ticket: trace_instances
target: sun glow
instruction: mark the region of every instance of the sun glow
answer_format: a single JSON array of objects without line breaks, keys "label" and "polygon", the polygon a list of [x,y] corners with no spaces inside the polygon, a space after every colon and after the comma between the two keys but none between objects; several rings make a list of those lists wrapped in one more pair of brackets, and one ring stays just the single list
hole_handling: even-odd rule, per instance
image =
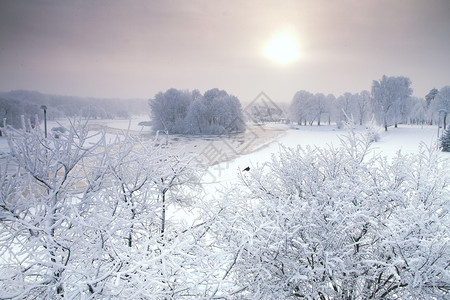
[{"label": "sun glow", "polygon": [[287,64],[299,59],[300,56],[297,42],[293,36],[288,34],[280,35],[273,38],[267,45],[265,49],[265,55],[270,59],[276,62],[283,64]]}]

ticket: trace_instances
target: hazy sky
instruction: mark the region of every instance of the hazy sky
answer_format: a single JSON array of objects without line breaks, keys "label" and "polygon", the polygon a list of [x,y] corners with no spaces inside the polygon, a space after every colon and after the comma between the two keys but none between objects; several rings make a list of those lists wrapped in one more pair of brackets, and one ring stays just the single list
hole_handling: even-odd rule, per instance
[{"label": "hazy sky", "polygon": [[[217,87],[237,96],[243,101],[250,101],[262,91],[276,101],[290,101],[296,91],[304,89],[312,92],[332,93],[338,96],[345,92],[358,92],[365,89],[370,90],[373,79],[380,79],[382,75],[410,77],[415,95],[422,97],[431,89],[450,85],[450,0],[362,0],[232,1],[201,1],[97,0],[93,1],[51,0],[0,0],[0,90],[27,89],[55,94],[102,97],[137,98],[151,98],[158,92],[173,87],[181,89],[198,89],[202,92]],[[293,63],[281,64],[268,59],[263,53],[267,43],[279,34],[287,34],[299,43],[300,58]]]}]

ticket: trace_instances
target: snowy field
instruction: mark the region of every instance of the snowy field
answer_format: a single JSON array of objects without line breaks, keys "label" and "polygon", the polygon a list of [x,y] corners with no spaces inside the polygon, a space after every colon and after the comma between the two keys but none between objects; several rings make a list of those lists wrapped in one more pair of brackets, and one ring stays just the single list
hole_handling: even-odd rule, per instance
[{"label": "snowy field", "polygon": [[[278,153],[280,148],[284,146],[294,148],[298,146],[305,147],[309,146],[314,147],[327,147],[331,146],[338,147],[340,144],[340,138],[348,134],[346,130],[336,128],[336,126],[298,126],[291,128],[284,126],[286,130],[285,134],[277,137],[270,143],[261,148],[257,151],[239,156],[235,159],[212,166],[208,170],[208,174],[206,182],[220,182],[224,183],[232,181],[236,178],[236,173],[249,166],[254,167],[269,161],[273,153]],[[390,128],[386,133],[380,129],[380,138],[378,142],[373,143],[372,148],[374,152],[391,159],[399,150],[404,154],[411,154],[418,153],[421,145],[431,147],[435,145],[437,141],[437,126],[419,126],[399,125],[399,128]],[[360,133],[364,133],[365,127],[358,127],[354,129]],[[450,153],[442,153],[442,156],[450,158]]]}]

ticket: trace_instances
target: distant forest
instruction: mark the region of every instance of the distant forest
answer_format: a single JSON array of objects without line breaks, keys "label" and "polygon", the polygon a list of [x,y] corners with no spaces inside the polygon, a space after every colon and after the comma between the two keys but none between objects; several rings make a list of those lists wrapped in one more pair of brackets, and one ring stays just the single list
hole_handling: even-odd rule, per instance
[{"label": "distant forest", "polygon": [[43,111],[40,109],[41,105],[47,106],[47,118],[50,120],[67,117],[79,116],[92,119],[126,119],[133,115],[137,115],[148,114],[149,111],[147,99],[103,99],[88,97],[83,97],[65,96],[44,94],[36,91],[18,90],[7,92],[0,92],[0,116],[1,126],[6,118],[6,124],[16,127],[21,127],[21,115],[34,122],[37,115],[39,120],[43,120]]}]

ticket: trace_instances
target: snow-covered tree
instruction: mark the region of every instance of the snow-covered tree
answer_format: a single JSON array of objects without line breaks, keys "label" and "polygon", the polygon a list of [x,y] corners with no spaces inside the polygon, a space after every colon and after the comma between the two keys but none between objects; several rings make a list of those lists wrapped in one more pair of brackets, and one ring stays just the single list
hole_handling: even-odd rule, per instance
[{"label": "snow-covered tree", "polygon": [[427,107],[429,107],[436,96],[439,92],[436,88],[432,88],[434,89],[431,89],[429,93],[425,96],[426,104],[427,102]]},{"label": "snow-covered tree", "polygon": [[[198,185],[197,172],[190,164],[190,160],[165,147],[161,147],[159,140],[144,141],[126,133],[109,144],[103,134],[90,132],[86,123],[77,121],[58,136],[45,138],[39,129],[16,130],[10,127],[4,130],[10,143],[11,154],[2,153],[2,163],[0,167],[0,266],[2,273],[0,280],[0,293],[2,298],[34,299],[68,298],[73,299],[100,299],[109,298],[132,299],[199,298],[206,297],[218,290],[221,282],[220,272],[223,262],[211,253],[206,233],[214,218],[202,213],[201,200],[192,201]],[[183,207],[184,202],[195,207],[201,219],[183,220],[174,221],[174,210]]]},{"label": "snow-covered tree", "polygon": [[410,98],[411,104],[411,110],[409,114],[409,118],[412,123],[417,124],[423,124],[428,121],[427,118],[427,113],[428,109],[427,106],[427,102],[425,99],[416,97],[412,97]]},{"label": "snow-covered tree", "polygon": [[171,133],[177,133],[182,130],[184,126],[183,122],[187,115],[189,107],[192,101],[192,96],[190,92],[171,88],[164,93],[161,92],[155,95],[155,99],[150,99],[149,103],[151,111],[151,118],[152,126],[155,131],[162,130]]},{"label": "snow-covered tree", "polygon": [[[12,154],[6,158],[9,165],[5,166],[1,175],[2,188],[1,211],[2,238],[0,242],[3,269],[7,275],[2,277],[1,290],[11,292],[2,294],[33,298],[60,297],[65,295],[65,282],[68,275],[66,271],[72,265],[75,249],[84,246],[77,244],[83,233],[77,229],[77,216],[83,213],[89,205],[76,200],[75,194],[82,190],[89,191],[90,185],[79,186],[87,170],[81,166],[83,162],[96,156],[95,151],[103,139],[103,135],[97,138],[90,135],[86,126],[78,122],[71,125],[79,130],[70,130],[56,138],[51,136],[47,140],[39,129],[15,130],[11,128],[5,130]],[[95,181],[102,177],[101,171],[89,179],[94,187],[99,183]],[[9,171],[15,166],[16,171],[10,175]],[[92,139],[97,140],[92,145],[87,141]]]},{"label": "snow-covered tree", "polygon": [[240,101],[234,95],[229,95],[226,91],[217,89],[210,89],[203,96],[195,100],[191,105],[185,121],[185,127],[184,132],[194,134],[225,134],[241,132],[245,130],[245,122]]},{"label": "snow-covered tree", "polygon": [[49,94],[44,94],[34,91],[17,90],[4,93],[0,93],[0,118],[3,112],[2,109],[6,103],[14,106],[14,113],[8,117],[8,125],[14,125],[14,120],[19,120],[17,125],[20,125],[20,116],[24,115],[34,121],[34,116],[37,114],[42,115],[41,105],[45,105],[49,108],[47,112],[47,120],[54,120],[58,118],[83,116],[90,118],[109,118],[122,117],[130,115],[139,115],[146,114],[148,106],[147,101],[143,99],[101,99],[89,97],[84,98],[80,97],[51,95]]},{"label": "snow-covered tree", "polygon": [[397,128],[399,123],[407,123],[411,114],[413,107],[414,102],[412,100],[410,95],[408,96],[401,96],[396,102],[393,108],[393,118],[395,126],[395,128]]},{"label": "snow-covered tree", "polygon": [[411,82],[409,78],[400,76],[401,77],[389,77],[385,75],[379,80],[374,80],[372,86],[371,92],[374,103],[375,112],[379,113],[386,132],[388,129],[388,125],[391,119],[395,121],[397,120],[401,110],[400,108],[404,105],[404,101],[412,94],[412,89],[410,88]]},{"label": "snow-covered tree", "polygon": [[244,118],[240,101],[235,96],[229,95],[226,91],[217,89],[212,89],[208,91],[202,96],[198,90],[192,92],[173,89],[169,89],[166,93],[158,93],[153,100],[152,98],[149,102],[151,109],[151,117],[154,130],[163,130],[171,134],[175,133],[192,134],[226,134],[240,132],[245,130]]},{"label": "snow-covered tree", "polygon": [[92,105],[92,104],[85,107],[83,107],[80,111],[82,117],[92,120],[93,119],[107,119],[107,118],[111,119],[115,118],[111,115],[107,115],[109,114],[101,107],[97,105]]},{"label": "snow-covered tree", "polygon": [[300,125],[303,121],[304,122],[305,126],[308,118],[307,116],[310,115],[309,108],[310,99],[313,97],[313,94],[307,91],[302,90],[297,92],[296,93],[291,102],[289,110],[289,117],[291,121],[296,122]]},{"label": "snow-covered tree", "polygon": [[317,125],[320,126],[321,122],[321,120],[324,114],[330,113],[330,108],[331,104],[329,100],[332,99],[328,97],[321,93],[316,93],[313,98],[312,107],[317,117]]},{"label": "snow-covered tree", "polygon": [[42,110],[40,110],[38,105],[31,103],[11,98],[4,98],[0,97],[0,126],[3,126],[5,124],[1,124],[5,121],[7,126],[8,125],[12,126],[19,129],[22,125],[22,116],[32,121],[32,125],[34,126],[36,120],[35,116],[41,113]]},{"label": "snow-covered tree", "polygon": [[241,174],[242,186],[233,188],[227,195],[220,208],[226,212],[213,228],[219,243],[225,244],[230,253],[226,275],[237,293],[235,298],[270,299],[372,299],[395,298],[403,299],[424,298],[444,298],[449,292],[449,263],[450,255],[448,202],[450,198],[448,167],[439,157],[434,148],[421,151],[419,155],[407,156],[399,154],[390,163],[385,158],[369,154],[369,143],[365,136],[358,137],[352,134],[337,148],[282,149],[279,157],[274,156],[272,162]]},{"label": "snow-covered tree", "polygon": [[425,96],[426,104],[426,116],[428,124],[433,125],[434,122],[437,122],[438,112],[435,111],[436,106],[434,100],[439,92],[440,91],[435,88],[434,88]]},{"label": "snow-covered tree", "polygon": [[335,102],[336,118],[336,122],[340,125],[347,122],[351,119],[353,119],[353,113],[355,112],[356,106],[356,96],[352,94],[347,92],[337,98]]},{"label": "snow-covered tree", "polygon": [[372,111],[371,98],[369,91],[363,91],[357,94],[345,93],[337,98],[332,94],[325,96],[320,93],[313,94],[304,90],[296,92],[292,100],[289,109],[289,116],[291,120],[299,124],[303,123],[312,125],[315,121],[320,126],[324,116],[328,116],[328,124],[333,120],[338,124],[342,124],[349,121],[349,119],[356,119],[361,125],[368,120],[369,115]]},{"label": "snow-covered tree", "polygon": [[328,94],[326,97],[327,104],[328,108],[326,113],[328,116],[328,125],[331,125],[331,123],[333,116],[334,106],[336,101],[336,97],[332,94]]},{"label": "snow-covered tree", "polygon": [[[167,148],[155,147],[156,141],[149,144],[129,135],[125,140],[115,143],[108,155],[107,168],[111,172],[109,183],[96,198],[97,207],[95,220],[101,221],[92,221],[93,229],[91,240],[98,238],[97,244],[105,245],[102,251],[97,251],[96,262],[104,271],[97,277],[104,278],[94,290],[100,296],[105,297],[116,294],[120,298],[180,298],[187,295],[196,295],[202,287],[203,276],[201,272],[202,264],[198,262],[197,255],[207,260],[207,254],[199,236],[204,235],[205,227],[201,224],[191,224],[181,221],[173,222],[173,206],[182,207],[193,203],[192,199],[195,188],[199,183],[196,170],[190,166],[189,161],[175,155],[168,155]],[[97,228],[104,230],[103,236],[108,238],[104,239]]]},{"label": "snow-covered tree", "polygon": [[355,114],[355,118],[359,121],[359,125],[363,125],[367,120],[368,117],[371,112],[371,99],[370,92],[365,90],[363,91],[362,91],[358,94],[354,95],[356,109]]},{"label": "snow-covered tree", "polygon": [[440,92],[436,95],[433,108],[437,115],[439,119],[440,118],[442,123],[437,125],[439,125],[439,126],[443,125],[444,130],[446,129],[447,121],[447,116],[450,111],[450,86],[445,86],[438,91]]}]

